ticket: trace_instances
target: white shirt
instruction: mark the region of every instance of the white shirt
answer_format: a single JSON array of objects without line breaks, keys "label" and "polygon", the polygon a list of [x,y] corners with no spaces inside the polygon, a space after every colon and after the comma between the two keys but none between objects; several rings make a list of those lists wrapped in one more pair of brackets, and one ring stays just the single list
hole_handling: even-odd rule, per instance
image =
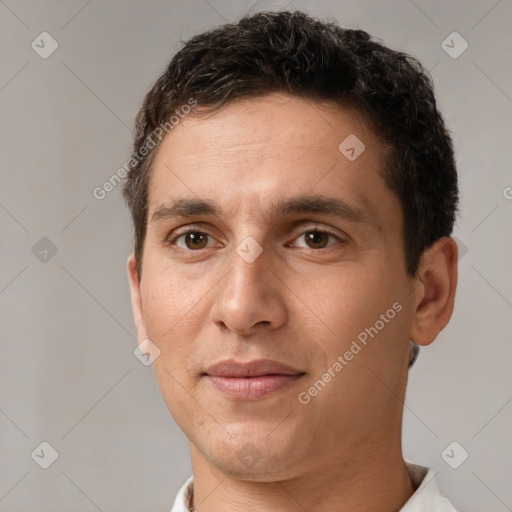
[{"label": "white shirt", "polygon": [[[406,465],[415,489],[414,493],[404,505],[399,512],[457,512],[449,500],[441,496],[435,478],[435,474],[433,470],[406,461]],[[190,477],[181,488],[178,493],[173,506],[170,512],[188,512],[189,500],[193,487],[193,477]]]}]

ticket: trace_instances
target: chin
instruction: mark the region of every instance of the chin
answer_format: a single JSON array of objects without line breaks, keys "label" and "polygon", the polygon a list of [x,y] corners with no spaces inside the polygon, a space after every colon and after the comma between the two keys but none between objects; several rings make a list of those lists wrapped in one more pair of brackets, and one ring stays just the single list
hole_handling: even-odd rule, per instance
[{"label": "chin", "polygon": [[[283,431],[280,436],[274,435],[272,439],[268,436],[270,432],[266,430],[255,436],[253,429],[250,435],[245,430],[244,434],[239,432],[231,437],[226,433],[225,437],[217,440],[215,446],[205,444],[202,436],[196,446],[215,468],[238,479],[249,481],[272,482],[276,480],[276,475],[292,477],[304,455],[297,450],[297,443],[292,440],[293,436]],[[212,441],[212,436],[207,440]]]}]

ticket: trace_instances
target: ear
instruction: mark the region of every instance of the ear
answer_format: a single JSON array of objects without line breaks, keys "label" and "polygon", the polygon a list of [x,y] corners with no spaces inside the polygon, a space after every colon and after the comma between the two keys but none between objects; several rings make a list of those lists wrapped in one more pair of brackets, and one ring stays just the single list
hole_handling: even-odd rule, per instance
[{"label": "ear", "polygon": [[136,267],[136,261],[133,251],[128,258],[127,263],[127,271],[130,289],[132,309],[136,328],[138,335],[138,342],[140,345],[142,341],[148,338],[143,315],[141,294],[139,278]]},{"label": "ear", "polygon": [[451,237],[442,237],[423,253],[417,274],[416,295],[416,309],[410,335],[411,339],[418,345],[427,345],[433,342],[441,330],[445,327],[452,316],[457,282],[457,270],[458,248],[456,243]]}]

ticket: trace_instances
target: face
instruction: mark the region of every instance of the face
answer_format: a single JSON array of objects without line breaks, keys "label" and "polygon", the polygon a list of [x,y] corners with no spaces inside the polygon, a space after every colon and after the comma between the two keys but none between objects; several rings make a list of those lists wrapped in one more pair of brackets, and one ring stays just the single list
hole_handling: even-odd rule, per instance
[{"label": "face", "polygon": [[129,268],[139,341],[148,337],[161,353],[152,364],[167,408],[189,440],[195,459],[248,479],[270,480],[269,474],[289,477],[345,461],[366,446],[399,441],[402,404],[396,397],[403,394],[406,385],[410,335],[416,303],[415,282],[405,271],[402,215],[398,197],[387,187],[379,173],[386,158],[378,140],[355,110],[274,93],[255,100],[237,102],[212,115],[186,118],[163,140],[155,157],[149,188],[147,231],[140,282],[135,274],[133,256]]}]

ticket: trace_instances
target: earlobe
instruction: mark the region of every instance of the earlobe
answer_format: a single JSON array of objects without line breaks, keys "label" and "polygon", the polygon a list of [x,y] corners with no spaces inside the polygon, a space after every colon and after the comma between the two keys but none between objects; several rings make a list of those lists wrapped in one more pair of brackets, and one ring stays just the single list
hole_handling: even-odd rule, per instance
[{"label": "earlobe", "polygon": [[127,263],[127,273],[130,287],[132,310],[135,324],[138,335],[138,340],[139,344],[147,338],[147,334],[144,320],[139,277],[137,272],[135,254],[132,252],[128,258]]},{"label": "earlobe", "polygon": [[441,330],[445,327],[452,316],[457,282],[457,263],[458,249],[455,241],[449,237],[442,237],[423,253],[417,276],[419,281],[417,285],[421,293],[417,293],[418,299],[410,337],[418,345],[427,345],[433,342]]}]

